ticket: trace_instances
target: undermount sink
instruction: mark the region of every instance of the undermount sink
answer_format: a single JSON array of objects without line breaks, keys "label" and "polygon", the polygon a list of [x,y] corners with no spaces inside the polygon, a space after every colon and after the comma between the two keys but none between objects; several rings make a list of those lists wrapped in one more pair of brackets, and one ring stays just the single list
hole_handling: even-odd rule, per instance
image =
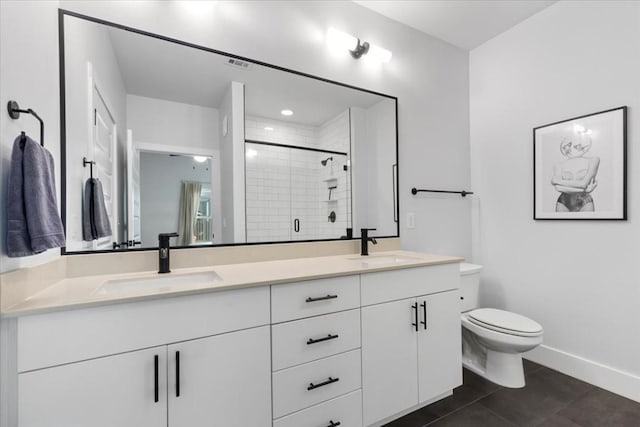
[{"label": "undermount sink", "polygon": [[359,261],[366,267],[382,266],[389,265],[393,265],[419,261],[421,259],[413,257],[398,255],[370,255],[368,256],[362,256],[350,259],[355,261]]},{"label": "undermount sink", "polygon": [[121,279],[109,280],[103,283],[95,292],[96,295],[120,295],[132,292],[141,292],[154,291],[156,292],[178,290],[187,286],[211,284],[221,280],[221,278],[215,271],[206,271],[208,272],[190,273],[182,274],[170,273],[159,275],[155,277],[151,277],[128,279]]}]

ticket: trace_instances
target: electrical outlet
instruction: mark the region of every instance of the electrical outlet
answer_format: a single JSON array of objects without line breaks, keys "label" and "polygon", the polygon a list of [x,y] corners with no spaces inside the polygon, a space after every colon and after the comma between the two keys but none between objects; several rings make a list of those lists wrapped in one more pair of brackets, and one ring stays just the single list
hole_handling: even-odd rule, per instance
[{"label": "electrical outlet", "polygon": [[415,213],[408,213],[407,216],[407,228],[410,229],[415,229]]}]

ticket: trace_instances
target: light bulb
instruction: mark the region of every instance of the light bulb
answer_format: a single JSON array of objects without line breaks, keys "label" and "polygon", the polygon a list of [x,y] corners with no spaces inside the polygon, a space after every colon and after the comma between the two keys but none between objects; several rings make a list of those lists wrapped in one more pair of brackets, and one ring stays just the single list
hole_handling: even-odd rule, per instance
[{"label": "light bulb", "polygon": [[332,27],[327,31],[326,41],[329,48],[334,51],[355,50],[358,44],[358,39],[355,37],[336,29]]},{"label": "light bulb", "polygon": [[370,44],[369,50],[367,56],[374,58],[381,62],[387,63],[391,61],[392,56],[392,52],[388,50],[374,44]]}]

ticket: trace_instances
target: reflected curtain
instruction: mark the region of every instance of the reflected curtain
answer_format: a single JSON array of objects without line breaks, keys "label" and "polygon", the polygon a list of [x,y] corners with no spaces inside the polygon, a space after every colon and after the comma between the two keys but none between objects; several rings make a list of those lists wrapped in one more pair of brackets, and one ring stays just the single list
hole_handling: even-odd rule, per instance
[{"label": "reflected curtain", "polygon": [[195,223],[199,204],[202,185],[200,182],[186,181],[182,181],[179,204],[178,241],[181,246],[191,245],[193,243],[195,235]]}]

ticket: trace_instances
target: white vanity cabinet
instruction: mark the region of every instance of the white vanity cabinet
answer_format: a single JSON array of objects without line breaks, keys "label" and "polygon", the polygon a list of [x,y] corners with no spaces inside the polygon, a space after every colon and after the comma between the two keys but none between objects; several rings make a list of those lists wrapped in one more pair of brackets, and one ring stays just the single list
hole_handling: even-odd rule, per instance
[{"label": "white vanity cabinet", "polygon": [[[192,427],[216,425],[235,427],[271,427],[271,369],[268,286],[248,289],[165,299],[22,317],[18,321],[18,421],[20,427],[134,427],[147,426]],[[38,352],[52,355],[43,358]],[[45,340],[43,333],[50,334]]]},{"label": "white vanity cabinet", "polygon": [[361,275],[361,289],[363,302],[372,304],[362,307],[362,360],[364,425],[370,425],[431,400],[462,384],[460,315],[459,304],[457,264],[415,268]]},{"label": "white vanity cabinet", "polygon": [[462,383],[458,263],[402,268],[175,297],[147,299],[132,302],[21,316],[13,322],[15,376],[11,381],[17,383],[17,427],[201,427],[216,425],[228,427],[347,427],[378,426],[444,396]]}]

